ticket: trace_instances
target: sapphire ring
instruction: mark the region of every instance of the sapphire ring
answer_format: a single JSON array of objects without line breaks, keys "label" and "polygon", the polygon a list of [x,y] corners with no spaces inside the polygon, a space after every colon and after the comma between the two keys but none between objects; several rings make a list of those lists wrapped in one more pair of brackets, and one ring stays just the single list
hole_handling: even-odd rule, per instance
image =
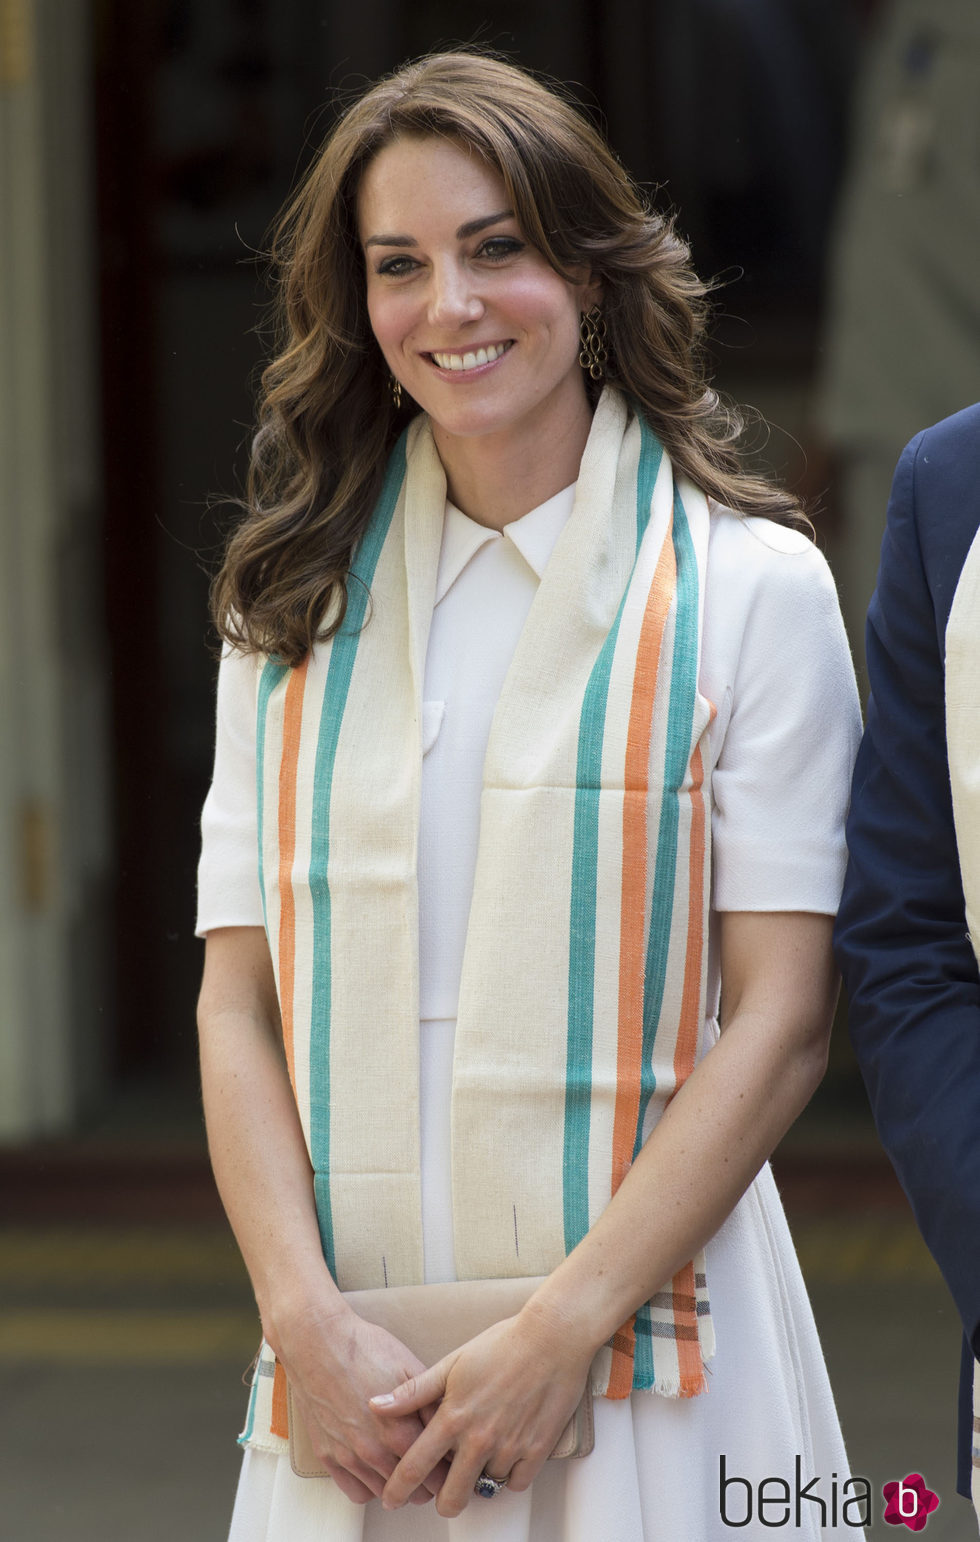
[{"label": "sapphire ring", "polygon": [[484,1471],[479,1476],[474,1486],[475,1493],[482,1497],[493,1498],[507,1487],[507,1479],[496,1479]]}]

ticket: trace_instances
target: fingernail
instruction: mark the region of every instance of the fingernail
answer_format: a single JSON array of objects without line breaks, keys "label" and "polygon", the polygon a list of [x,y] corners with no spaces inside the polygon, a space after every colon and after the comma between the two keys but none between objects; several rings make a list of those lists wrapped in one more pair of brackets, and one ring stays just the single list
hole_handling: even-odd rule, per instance
[{"label": "fingernail", "polygon": [[389,1406],[393,1404],[395,1399],[393,1394],[383,1394],[370,1397],[369,1401],[376,1406]]}]

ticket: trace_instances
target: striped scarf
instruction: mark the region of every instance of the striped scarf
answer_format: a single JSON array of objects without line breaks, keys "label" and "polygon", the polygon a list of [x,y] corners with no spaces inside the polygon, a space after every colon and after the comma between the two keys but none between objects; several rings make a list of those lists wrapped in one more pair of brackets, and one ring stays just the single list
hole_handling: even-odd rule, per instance
[{"label": "striped scarf", "polygon": [[[714,711],[697,686],[708,519],[706,499],[673,471],[659,442],[621,394],[605,388],[581,464],[574,509],[547,565],[497,704],[485,761],[478,855],[459,999],[452,1095],[454,1233],[459,1279],[546,1275],[578,1243],[616,1191],[650,1129],[695,1062],[704,1013],[710,817],[700,741]],[[295,670],[268,661],[258,687],[257,738],[260,876],[289,1071],[311,1158],[324,1256],[342,1290],[422,1282],[423,1261],[419,1157],[418,890],[422,687],[447,488],[426,418],[413,422],[391,455],[383,490],[354,558],[345,624]],[[701,1255],[617,1333],[594,1365],[594,1391],[615,1398],[639,1388],[688,1397],[702,1390],[713,1338]],[[273,1388],[267,1354],[256,1383],[271,1418]]]}]

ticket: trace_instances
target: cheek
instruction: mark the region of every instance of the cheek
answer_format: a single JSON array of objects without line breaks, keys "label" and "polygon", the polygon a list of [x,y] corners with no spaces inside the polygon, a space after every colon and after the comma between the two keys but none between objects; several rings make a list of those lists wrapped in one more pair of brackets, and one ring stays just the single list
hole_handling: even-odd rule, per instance
[{"label": "cheek", "polygon": [[547,333],[551,345],[559,346],[564,350],[579,350],[580,309],[577,297],[564,285],[554,283],[550,274],[548,280],[530,280],[520,286],[513,296],[515,306],[527,327]]},{"label": "cheek", "polygon": [[390,329],[390,320],[384,298],[369,286],[367,294],[367,305],[368,317],[371,329],[380,347],[385,349]]},{"label": "cheek", "polygon": [[389,292],[374,290],[369,286],[367,294],[367,309],[371,329],[382,351],[387,354],[397,349],[411,327],[410,309],[402,296]]}]

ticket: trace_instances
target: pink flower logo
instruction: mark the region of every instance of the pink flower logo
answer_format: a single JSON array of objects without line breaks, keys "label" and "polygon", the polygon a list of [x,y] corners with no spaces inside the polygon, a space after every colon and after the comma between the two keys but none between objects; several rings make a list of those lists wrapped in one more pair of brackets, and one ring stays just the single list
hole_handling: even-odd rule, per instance
[{"label": "pink flower logo", "polygon": [[883,1495],[887,1505],[882,1518],[890,1525],[904,1524],[909,1530],[918,1532],[925,1528],[929,1516],[940,1504],[938,1495],[926,1487],[923,1477],[917,1472],[906,1476],[903,1480],[889,1482],[883,1485]]}]

